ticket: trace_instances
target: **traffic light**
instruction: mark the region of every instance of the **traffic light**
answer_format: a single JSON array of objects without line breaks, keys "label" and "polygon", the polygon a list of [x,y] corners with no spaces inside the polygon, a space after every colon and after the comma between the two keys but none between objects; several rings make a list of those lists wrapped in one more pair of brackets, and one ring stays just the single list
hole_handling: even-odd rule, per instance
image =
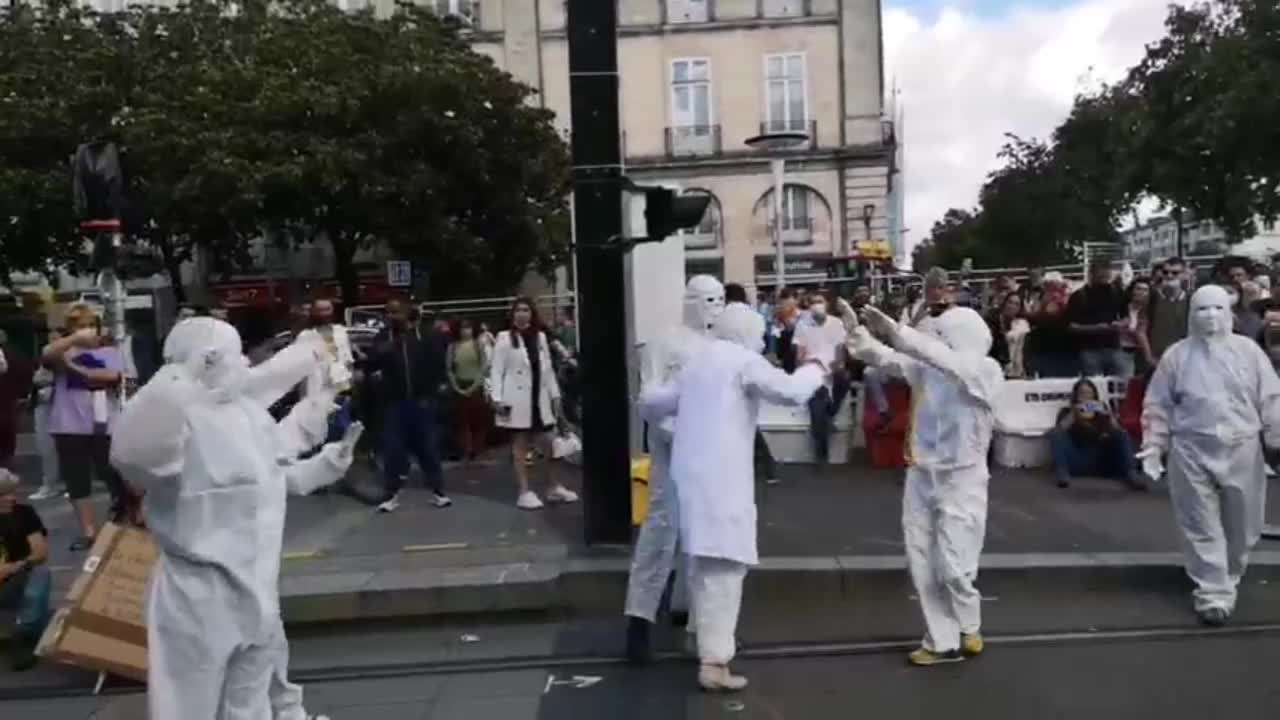
[{"label": "traffic light", "polygon": [[646,225],[646,238],[635,240],[639,242],[661,242],[671,235],[681,230],[695,227],[701,223],[712,198],[706,193],[688,194],[677,194],[674,190],[664,187],[644,187],[646,203],[644,214]]}]

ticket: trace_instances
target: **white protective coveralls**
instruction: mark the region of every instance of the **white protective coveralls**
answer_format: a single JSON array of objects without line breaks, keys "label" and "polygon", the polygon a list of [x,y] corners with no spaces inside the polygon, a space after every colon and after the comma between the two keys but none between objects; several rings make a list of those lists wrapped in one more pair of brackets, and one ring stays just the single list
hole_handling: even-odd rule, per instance
[{"label": "white protective coveralls", "polygon": [[981,595],[975,585],[984,538],[988,504],[988,454],[994,426],[994,403],[1004,380],[999,364],[988,356],[993,338],[980,314],[966,307],[952,307],[930,321],[927,333],[898,324],[871,307],[865,311],[867,322],[876,333],[892,341],[893,349],[874,339],[865,327],[855,330],[847,348],[854,357],[906,380],[912,388],[913,411],[902,517],[906,558],[927,628],[922,647],[936,654],[959,650],[962,634],[978,634],[981,623]]},{"label": "white protective coveralls", "polygon": [[[673,488],[669,480],[674,417],[667,417],[658,422],[649,422],[647,435],[650,457],[648,510],[635,546],[629,578],[625,612],[627,616],[653,622],[672,572],[680,562],[676,552],[679,531],[678,508]],[[689,279],[684,293],[683,323],[670,329],[656,342],[645,348],[641,373],[641,392],[666,383],[674,382],[690,359],[700,354],[710,343],[709,333],[713,323],[724,309],[724,288],[719,281],[709,275],[698,275]],[[686,607],[686,582],[679,572],[673,589],[672,608],[679,609]]]},{"label": "white protective coveralls", "polygon": [[112,462],[128,482],[146,491],[143,512],[161,553],[152,574],[147,601],[150,717],[156,720],[271,720],[273,713],[268,693],[290,691],[280,704],[294,703],[293,718],[302,710],[296,686],[281,687],[287,666],[287,645],[279,612],[278,583],[287,493],[305,494],[339,479],[351,463],[351,443],[331,443],[307,461],[295,461],[298,455],[323,441],[333,395],[319,392],[306,398],[278,425],[267,412],[268,405],[314,370],[323,349],[298,343],[250,371],[237,332],[229,324],[210,318],[192,318],[177,325],[167,338],[164,353],[167,364],[125,405],[113,435]]},{"label": "white protective coveralls", "polygon": [[1216,285],[1198,289],[1190,300],[1189,336],[1171,346],[1162,356],[1146,391],[1142,420],[1144,470],[1158,480],[1161,469],[1160,457],[1167,454],[1170,492],[1177,525],[1180,530],[1186,571],[1196,586],[1193,595],[1196,612],[1214,609],[1228,616],[1235,608],[1238,585],[1245,571],[1249,553],[1260,537],[1264,523],[1266,486],[1262,439],[1270,447],[1280,447],[1280,381],[1267,355],[1253,339],[1232,334],[1232,313],[1228,293]]},{"label": "white protective coveralls", "polygon": [[652,423],[675,416],[671,469],[679,505],[680,536],[684,551],[690,558],[690,579],[699,655],[704,666],[725,667],[735,655],[735,635],[745,574],[758,561],[753,449],[761,399],[788,405],[804,405],[822,384],[836,348],[813,348],[813,359],[790,375],[772,366],[761,354],[763,343],[754,311],[745,305],[732,304],[723,311],[713,329],[714,340],[691,359],[675,381],[647,389],[640,398],[641,416]]}]

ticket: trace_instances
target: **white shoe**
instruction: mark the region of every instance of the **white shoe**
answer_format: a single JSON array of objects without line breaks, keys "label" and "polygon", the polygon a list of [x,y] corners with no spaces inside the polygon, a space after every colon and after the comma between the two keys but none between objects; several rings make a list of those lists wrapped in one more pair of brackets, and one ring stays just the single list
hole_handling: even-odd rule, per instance
[{"label": "white shoe", "polygon": [[747,678],[731,674],[727,666],[702,664],[699,671],[699,684],[704,691],[711,692],[737,692],[746,688],[748,684]]},{"label": "white shoe", "polygon": [[27,497],[32,501],[38,501],[55,498],[62,494],[63,491],[42,487]]},{"label": "white shoe", "polygon": [[560,485],[556,485],[549,490],[547,494],[548,502],[569,504],[578,502],[579,496],[575,493]]},{"label": "white shoe", "polygon": [[390,513],[396,511],[400,506],[399,493],[397,493],[390,498],[377,506],[377,511],[380,513]]},{"label": "white shoe", "polygon": [[543,508],[544,504],[534,492],[530,491],[525,491],[519,495],[517,502],[517,507],[524,510],[539,510]]},{"label": "white shoe", "polygon": [[434,507],[439,508],[446,508],[451,506],[453,502],[448,496],[441,493],[433,493],[431,502]]},{"label": "white shoe", "polygon": [[1264,465],[1266,478],[1273,478],[1277,477],[1277,471],[1273,467],[1269,465]]}]

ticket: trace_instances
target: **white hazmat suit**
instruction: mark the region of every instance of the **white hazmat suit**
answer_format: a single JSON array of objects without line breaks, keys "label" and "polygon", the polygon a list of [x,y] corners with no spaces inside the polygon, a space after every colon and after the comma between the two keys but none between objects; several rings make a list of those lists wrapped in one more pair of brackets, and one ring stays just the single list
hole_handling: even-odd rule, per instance
[{"label": "white hazmat suit", "polygon": [[307,461],[296,461],[298,454],[320,443],[324,436],[333,397],[320,392],[303,399],[286,419],[277,424],[267,412],[268,404],[306,377],[320,360],[321,349],[297,343],[252,371],[242,354],[240,336],[229,324],[210,318],[192,318],[177,325],[165,342],[165,365],[124,408],[113,435],[112,462],[128,482],[146,491],[143,511],[161,553],[150,582],[147,604],[150,717],[159,720],[271,720],[272,680],[281,681],[287,662],[287,645],[279,612],[278,581],[284,529],[286,493],[305,494],[339,479],[351,464],[351,443],[331,443]]},{"label": "white hazmat suit", "polygon": [[763,341],[753,309],[736,303],[723,310],[712,332],[716,338],[691,359],[675,381],[646,389],[640,400],[642,417],[652,423],[675,417],[670,471],[679,503],[680,540],[689,558],[693,611],[701,667],[699,682],[708,690],[737,690],[745,686],[745,680],[729,674],[727,666],[735,654],[735,635],[745,574],[758,561],[753,449],[760,403],[764,399],[780,404],[803,405],[822,384],[836,348],[813,348],[813,360],[790,375],[768,363],[761,354]]},{"label": "white hazmat suit", "polygon": [[875,340],[865,328],[855,330],[848,349],[854,357],[906,380],[912,388],[913,409],[902,517],[906,557],[927,630],[921,648],[910,657],[917,665],[962,659],[962,634],[966,653],[980,653],[981,595],[975,585],[984,537],[988,503],[988,453],[994,426],[994,403],[1004,379],[999,363],[987,356],[992,343],[991,332],[981,316],[970,308],[953,307],[932,319],[926,333],[900,325],[873,308],[865,309],[867,322],[876,333],[892,342],[893,349]]},{"label": "white hazmat suit", "polygon": [[[650,422],[647,435],[650,457],[648,510],[635,546],[628,584],[625,614],[632,619],[628,634],[628,655],[635,662],[646,662],[650,654],[648,634],[668,583],[678,563],[677,553],[679,522],[674,490],[669,480],[674,417],[668,417],[659,422]],[[711,276],[699,275],[688,280],[684,295],[682,324],[671,328],[656,342],[645,348],[641,373],[641,391],[676,380],[690,358],[697,356],[710,342],[709,333],[713,323],[725,307],[724,289],[721,283]],[[672,601],[673,610],[684,607],[685,580],[677,574]]]},{"label": "white hazmat suit", "polygon": [[1265,521],[1266,487],[1263,445],[1280,448],[1280,381],[1267,355],[1253,339],[1232,334],[1232,311],[1228,292],[1214,285],[1197,289],[1190,301],[1189,336],[1171,346],[1163,355],[1146,391],[1142,420],[1144,439],[1141,457],[1147,474],[1158,480],[1162,470],[1161,456],[1167,455],[1170,492],[1185,559],[1186,572],[1196,585],[1193,595],[1195,610],[1207,624],[1222,624],[1235,608],[1238,585],[1244,573],[1250,551],[1259,539]]}]

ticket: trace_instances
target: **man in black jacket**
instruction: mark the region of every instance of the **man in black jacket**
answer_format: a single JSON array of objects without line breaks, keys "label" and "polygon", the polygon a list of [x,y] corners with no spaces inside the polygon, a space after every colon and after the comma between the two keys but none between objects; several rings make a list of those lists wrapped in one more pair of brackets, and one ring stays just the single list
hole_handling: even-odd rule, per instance
[{"label": "man in black jacket", "polygon": [[385,497],[377,510],[390,513],[399,507],[399,493],[406,481],[410,470],[410,453],[416,458],[432,493],[432,502],[437,507],[447,507],[453,503],[443,490],[443,474],[436,438],[436,407],[440,394],[447,385],[443,345],[429,328],[421,330],[415,325],[409,305],[403,300],[391,300],[387,305],[388,328],[376,338],[371,359],[380,375],[380,394],[384,405],[385,420],[383,429]]}]

